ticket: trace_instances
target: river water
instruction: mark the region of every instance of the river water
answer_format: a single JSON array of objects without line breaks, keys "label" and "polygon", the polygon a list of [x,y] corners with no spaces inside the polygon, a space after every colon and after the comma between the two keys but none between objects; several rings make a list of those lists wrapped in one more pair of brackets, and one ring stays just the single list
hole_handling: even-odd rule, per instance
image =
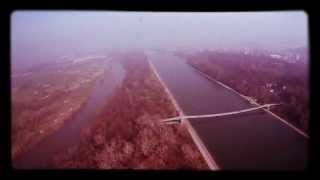
[{"label": "river water", "polygon": [[46,165],[49,159],[51,159],[55,152],[59,152],[80,142],[81,130],[88,125],[93,122],[94,117],[98,110],[100,108],[107,102],[108,98],[112,93],[116,86],[120,84],[125,74],[124,70],[120,64],[113,61],[106,61],[105,68],[105,73],[103,78],[95,82],[90,95],[87,101],[81,109],[77,112],[73,118],[65,122],[64,126],[56,132],[50,135],[43,140],[38,144],[23,154],[13,161],[13,167],[21,169],[39,169],[46,168]]},{"label": "river water", "polygon": [[[227,170],[301,170],[307,167],[308,147],[308,139],[278,119],[262,110],[258,110],[253,112],[225,117],[213,118],[191,119],[190,122],[193,127],[220,169]],[[229,112],[254,107],[250,103],[235,93],[218,84],[207,79],[182,59],[170,53],[147,52],[148,59],[152,61],[161,77],[168,87],[171,92],[186,115],[194,115]]]}]

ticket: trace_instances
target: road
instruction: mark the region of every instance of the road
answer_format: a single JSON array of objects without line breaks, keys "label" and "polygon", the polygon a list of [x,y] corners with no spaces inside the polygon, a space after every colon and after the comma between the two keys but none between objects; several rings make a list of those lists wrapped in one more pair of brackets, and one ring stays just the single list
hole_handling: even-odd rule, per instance
[{"label": "road", "polygon": [[[211,118],[193,119],[189,120],[190,124],[213,159],[218,169],[227,170],[302,170],[307,167],[308,147],[308,138],[300,134],[294,129],[263,110],[256,111],[232,116]],[[256,107],[253,105],[233,91],[225,87],[218,83],[209,80],[196,70],[178,57],[170,53],[148,52],[147,56],[154,66],[159,75],[166,85],[183,111],[185,115],[216,114]]]}]

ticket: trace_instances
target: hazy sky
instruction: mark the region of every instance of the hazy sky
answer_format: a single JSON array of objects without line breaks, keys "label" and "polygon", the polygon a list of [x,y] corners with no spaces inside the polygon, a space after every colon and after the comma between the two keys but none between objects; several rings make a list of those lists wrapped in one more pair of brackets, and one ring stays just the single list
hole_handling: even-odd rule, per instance
[{"label": "hazy sky", "polygon": [[200,13],[136,12],[106,11],[107,12],[81,11],[17,11],[11,15],[11,36],[12,62],[28,61],[30,62],[36,60],[43,61],[57,57],[75,53],[92,51],[111,48],[163,48],[192,47],[201,49],[212,48],[234,48],[243,47],[250,43],[257,43],[266,48],[293,48],[301,46],[306,46],[308,43],[307,34],[307,15],[301,11],[286,11],[239,13]]}]

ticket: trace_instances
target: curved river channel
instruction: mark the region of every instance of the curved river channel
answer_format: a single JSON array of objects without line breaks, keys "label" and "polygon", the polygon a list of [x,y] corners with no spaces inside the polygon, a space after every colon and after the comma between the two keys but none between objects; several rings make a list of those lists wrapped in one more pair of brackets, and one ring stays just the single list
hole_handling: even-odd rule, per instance
[{"label": "curved river channel", "polygon": [[18,157],[14,161],[13,167],[19,169],[39,169],[46,168],[47,161],[52,158],[55,153],[63,150],[76,144],[80,142],[81,130],[86,127],[92,122],[94,116],[98,110],[100,108],[107,102],[108,98],[113,92],[113,91],[122,81],[125,75],[125,71],[120,64],[113,61],[106,61],[105,66],[105,70],[104,77],[95,82],[90,95],[86,103],[81,107],[80,111],[76,113],[72,119],[66,121],[63,127],[51,135],[50,135],[29,150]]},{"label": "curved river channel", "polygon": [[[249,113],[226,117],[212,118],[190,119],[190,123],[194,129],[219,168],[225,170],[302,170],[306,168],[308,159],[308,138],[303,136],[277,118],[262,110]],[[209,80],[179,57],[167,52],[160,53],[156,52],[149,52],[146,56],[154,65],[161,78],[167,86],[186,115],[193,115],[217,113],[222,113],[255,107],[237,94],[215,82]],[[101,106],[119,82],[123,79],[124,71],[119,64],[114,64],[112,70],[112,77],[105,77],[105,80],[97,82],[87,103],[74,119],[67,122],[63,128],[45,140],[30,151],[17,161],[16,167],[21,168],[41,168],[53,154],[55,152],[75,144],[79,142],[81,128],[87,126],[97,107]]]}]

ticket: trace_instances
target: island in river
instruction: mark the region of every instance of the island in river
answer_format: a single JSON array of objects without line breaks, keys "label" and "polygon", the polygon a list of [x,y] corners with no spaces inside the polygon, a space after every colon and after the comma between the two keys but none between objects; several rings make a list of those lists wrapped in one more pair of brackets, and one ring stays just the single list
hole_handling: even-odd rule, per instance
[{"label": "island in river", "polygon": [[[169,117],[176,116],[177,112],[171,101],[154,73],[151,69],[144,54],[136,52],[118,54],[112,55],[112,61],[119,63],[125,71],[123,79],[115,88],[105,101],[90,117],[90,122],[79,131],[67,131],[70,132],[79,132],[80,141],[51,153],[44,165],[39,166],[34,157],[42,147],[50,146],[50,138],[45,138],[37,140],[33,144],[41,144],[40,141],[45,141],[46,146],[28,144],[30,150],[25,153],[21,153],[20,157],[16,161],[18,165],[16,168],[60,168],[64,169],[68,168],[103,169],[209,169],[201,154],[194,143],[185,126],[178,126],[161,124],[158,120]],[[50,131],[42,128],[55,119],[51,120],[43,121],[43,126],[38,125],[34,128],[23,131],[13,131],[12,135],[18,143],[20,141],[19,137],[30,134],[34,134],[41,131],[44,137],[52,133],[55,140],[60,137],[60,141],[66,141],[63,137],[54,134],[62,133],[57,129],[63,129],[63,125],[72,127],[73,118],[68,120],[69,126],[63,123]],[[82,61],[91,64],[84,65],[83,70],[91,67],[96,74],[95,76],[90,76],[92,84],[98,79],[104,70],[100,63],[105,61]],[[70,117],[74,117],[78,113],[82,111],[81,104],[87,102],[93,85],[81,87],[82,95],[83,100],[79,104]],[[62,94],[60,99],[75,101],[77,98],[71,98],[70,95]],[[85,76],[85,73],[79,73],[76,77],[81,82]],[[14,111],[20,114],[27,108],[23,107]],[[28,122],[18,126],[23,129],[29,125]],[[51,110],[53,116],[61,113],[60,112]],[[36,110],[49,106],[38,106]],[[67,109],[72,107],[70,105],[66,108],[61,107],[61,109]],[[34,138],[25,138],[32,142]],[[15,109],[15,101],[13,101],[13,109]],[[17,136],[14,132],[19,132],[20,136]],[[20,121],[13,120],[13,124]],[[37,120],[34,124],[41,123]],[[110,78],[104,81],[112,81]],[[68,77],[64,76],[60,80]],[[38,90],[38,88],[33,88],[33,90]]]}]

